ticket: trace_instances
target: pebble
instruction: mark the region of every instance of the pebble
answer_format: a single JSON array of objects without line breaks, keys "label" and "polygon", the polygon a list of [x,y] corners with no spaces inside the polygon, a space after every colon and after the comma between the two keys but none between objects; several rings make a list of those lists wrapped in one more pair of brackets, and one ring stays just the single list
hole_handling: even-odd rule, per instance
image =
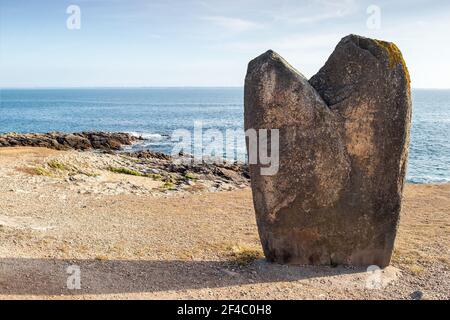
[{"label": "pebble", "polygon": [[230,276],[231,276],[235,277],[239,275],[238,273],[225,269],[220,269],[221,271]]}]

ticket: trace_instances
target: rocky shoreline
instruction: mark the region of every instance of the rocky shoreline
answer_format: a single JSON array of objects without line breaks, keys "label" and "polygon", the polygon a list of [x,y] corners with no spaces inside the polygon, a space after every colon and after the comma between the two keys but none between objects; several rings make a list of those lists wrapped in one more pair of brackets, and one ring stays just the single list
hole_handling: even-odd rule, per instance
[{"label": "rocky shoreline", "polygon": [[196,181],[206,181],[210,182],[210,189],[231,190],[237,187],[243,188],[249,185],[249,178],[248,166],[242,163],[230,163],[226,162],[216,163],[196,163],[192,161],[185,161],[181,162],[180,159],[174,159],[170,156],[158,152],[144,151],[121,153],[121,158],[131,160],[126,167],[133,170],[139,175],[159,178],[170,185],[171,183],[175,187],[181,185],[186,185],[194,186]]},{"label": "rocky shoreline", "polygon": [[17,147],[21,146],[32,147],[43,147],[58,150],[88,150],[95,149],[105,151],[116,151],[122,149],[123,146],[132,144],[144,138],[142,138],[126,133],[117,132],[119,133],[99,132],[94,131],[92,132],[66,133],[59,132],[39,133],[27,133],[23,134],[19,133],[10,133],[0,134],[0,147]]},{"label": "rocky shoreline", "polygon": [[[0,147],[37,147],[69,152],[48,159],[44,162],[32,167],[28,166],[19,170],[37,176],[63,179],[70,184],[81,188],[75,188],[82,193],[105,193],[109,194],[126,193],[135,193],[170,194],[176,192],[185,192],[189,193],[227,191],[249,187],[249,179],[248,166],[242,163],[212,162],[196,163],[192,161],[181,161],[163,153],[148,151],[125,152],[123,146],[129,146],[143,139],[127,133],[89,132],[73,133],[63,133],[55,132],[43,134],[22,134],[12,133],[0,135]],[[102,183],[103,179],[112,175],[126,177],[126,182]],[[183,160],[193,160],[189,155],[183,155]]]}]

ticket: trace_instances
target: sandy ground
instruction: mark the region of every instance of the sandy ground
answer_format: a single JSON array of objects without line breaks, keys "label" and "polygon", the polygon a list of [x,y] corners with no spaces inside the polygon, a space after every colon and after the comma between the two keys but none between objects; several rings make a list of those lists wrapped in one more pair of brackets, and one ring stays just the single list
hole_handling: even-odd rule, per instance
[{"label": "sandy ground", "polygon": [[[0,299],[7,299],[220,299],[450,299],[450,185],[406,185],[403,210],[392,265],[381,272],[367,273],[365,268],[288,266],[270,264],[258,257],[260,249],[249,188],[226,192],[161,195],[154,196],[151,191],[159,186],[139,179],[145,178],[101,172],[95,178],[73,182],[59,176],[42,176],[31,173],[30,169],[56,157],[71,158],[86,157],[85,161],[92,161],[97,155],[90,153],[62,152],[36,148],[0,149]],[[81,289],[69,289],[66,283],[73,284],[73,271],[80,271]],[[149,190],[149,192],[134,192],[135,186]],[[117,187],[122,188],[120,193],[110,193]]]}]

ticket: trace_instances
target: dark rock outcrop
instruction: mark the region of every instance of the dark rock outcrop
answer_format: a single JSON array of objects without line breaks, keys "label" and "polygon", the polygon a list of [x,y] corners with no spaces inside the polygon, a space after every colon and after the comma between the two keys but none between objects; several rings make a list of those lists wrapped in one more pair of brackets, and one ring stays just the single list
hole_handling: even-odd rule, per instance
[{"label": "dark rock outcrop", "polygon": [[368,265],[373,264],[383,267],[389,264],[399,219],[408,148],[411,107],[409,76],[401,54],[397,47],[391,43],[351,35],[342,39],[322,69],[309,81],[272,50],[249,62],[245,85],[245,129],[279,129],[279,155],[280,161],[278,173],[270,176],[260,175],[261,164],[250,164],[250,172],[254,203],[260,236],[267,260],[283,263],[331,265],[335,264]]},{"label": "dark rock outcrop", "polygon": [[78,150],[83,150],[96,149],[106,151],[120,150],[123,145],[130,145],[140,139],[132,135],[125,133],[90,132],[72,133],[50,132],[52,133],[38,134],[34,133],[24,134],[12,133],[0,134],[0,147],[16,147],[21,146],[38,147],[42,147],[60,150],[67,150],[71,149]]},{"label": "dark rock outcrop", "polygon": [[124,155],[132,156],[132,157],[140,159],[154,159],[171,161],[172,159],[171,155],[165,154],[164,153],[147,150],[140,150],[142,151],[137,151],[124,153]]}]

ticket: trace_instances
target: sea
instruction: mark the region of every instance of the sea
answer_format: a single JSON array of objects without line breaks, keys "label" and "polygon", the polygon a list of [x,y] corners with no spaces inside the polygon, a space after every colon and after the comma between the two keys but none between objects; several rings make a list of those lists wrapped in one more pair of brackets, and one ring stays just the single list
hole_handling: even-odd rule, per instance
[{"label": "sea", "polygon": [[[146,139],[131,148],[136,149],[147,149],[167,153],[171,153],[178,140],[174,139],[174,133],[193,132],[200,129],[204,132],[218,131],[223,133],[224,150],[232,145],[238,159],[245,159],[245,149],[243,123],[243,87],[226,88],[101,88],[39,89],[0,89],[0,132],[17,132],[21,133],[58,131],[69,132],[96,130],[116,132],[126,132],[141,136]],[[417,89],[412,91],[413,105],[413,114],[407,180],[411,183],[450,183],[450,90],[433,90]],[[227,132],[238,132],[239,140],[227,139]]]}]

